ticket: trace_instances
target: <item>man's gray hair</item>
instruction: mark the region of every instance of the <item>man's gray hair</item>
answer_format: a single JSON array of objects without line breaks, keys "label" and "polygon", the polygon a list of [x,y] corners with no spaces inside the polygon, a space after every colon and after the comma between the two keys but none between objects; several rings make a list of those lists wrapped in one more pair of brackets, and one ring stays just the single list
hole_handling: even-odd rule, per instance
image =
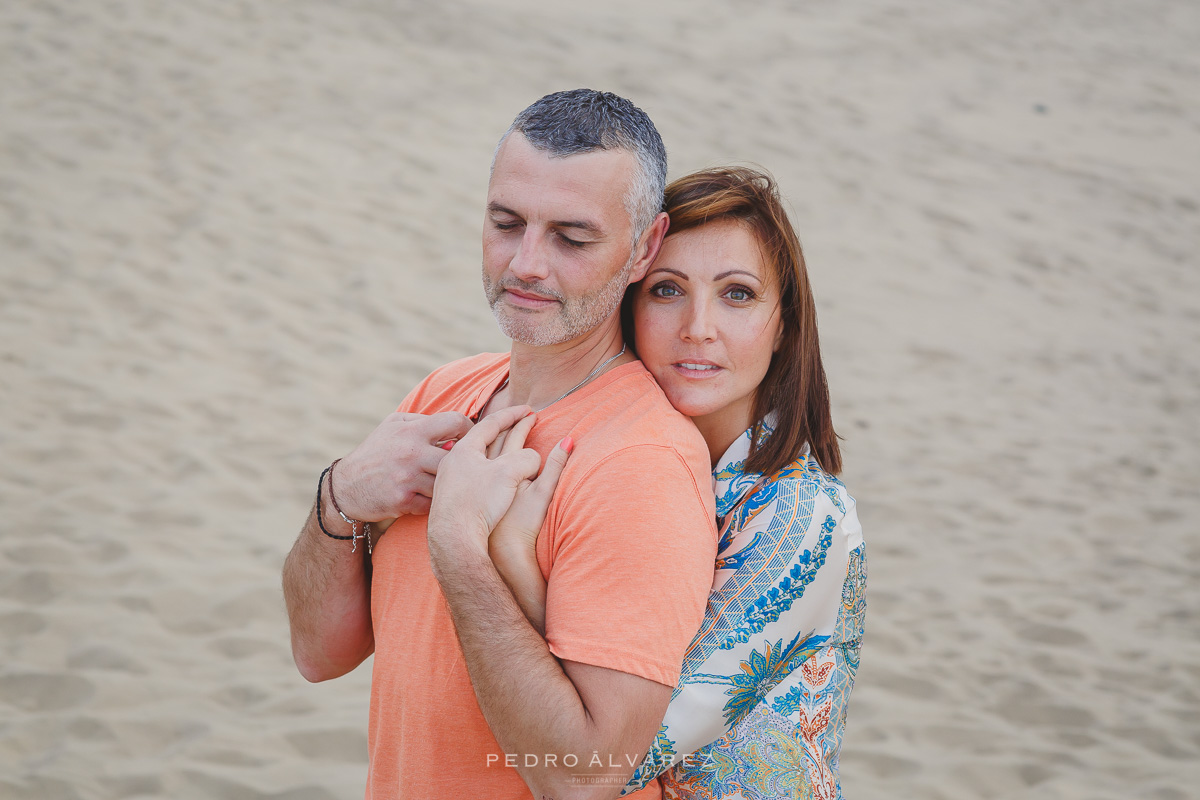
[{"label": "man's gray hair", "polygon": [[536,101],[517,116],[498,144],[496,152],[512,132],[520,132],[536,149],[561,157],[601,150],[623,149],[634,155],[638,169],[623,201],[632,223],[634,244],[662,210],[667,171],[667,156],[661,137],[648,115],[630,101],[616,94],[588,89],[576,89],[550,94]]}]

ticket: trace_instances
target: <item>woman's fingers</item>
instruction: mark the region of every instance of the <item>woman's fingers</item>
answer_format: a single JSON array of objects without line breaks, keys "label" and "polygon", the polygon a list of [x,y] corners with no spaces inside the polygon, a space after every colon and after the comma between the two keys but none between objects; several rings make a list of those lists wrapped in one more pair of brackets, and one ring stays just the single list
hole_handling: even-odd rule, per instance
[{"label": "woman's fingers", "polygon": [[530,449],[521,449],[510,453],[502,454],[501,458],[509,463],[513,474],[517,479],[514,486],[518,486],[525,481],[531,481],[536,477],[541,466],[541,458],[537,451]]},{"label": "woman's fingers", "polygon": [[514,426],[501,432],[488,448],[487,453],[488,458],[493,458],[506,453],[515,452],[523,448],[527,436],[536,421],[536,413],[530,413],[518,421]]},{"label": "woman's fingers", "polygon": [[531,413],[530,406],[522,405],[499,410],[487,416],[474,425],[462,438],[456,447],[468,442],[482,452],[486,452],[489,445],[497,439],[501,432],[506,431],[525,416]]},{"label": "woman's fingers", "polygon": [[493,459],[503,451],[504,444],[510,435],[512,430],[511,428],[506,430],[501,430],[497,436],[487,447],[486,455],[489,459]]},{"label": "woman's fingers", "polygon": [[507,432],[500,453],[504,454],[518,451],[524,448],[526,439],[536,420],[536,414],[531,413],[519,421]]},{"label": "woman's fingers", "polygon": [[534,490],[547,499],[552,496],[574,446],[573,438],[568,436],[558,443],[547,457],[541,473],[534,482]]}]

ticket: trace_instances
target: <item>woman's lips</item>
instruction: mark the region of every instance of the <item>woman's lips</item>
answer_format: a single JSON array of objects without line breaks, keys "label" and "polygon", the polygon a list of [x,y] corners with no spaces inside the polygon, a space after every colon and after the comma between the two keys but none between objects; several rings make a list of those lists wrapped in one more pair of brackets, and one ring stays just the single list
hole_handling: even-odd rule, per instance
[{"label": "woman's lips", "polygon": [[706,360],[688,360],[674,363],[671,366],[677,373],[686,378],[700,380],[711,378],[723,371],[722,367]]}]

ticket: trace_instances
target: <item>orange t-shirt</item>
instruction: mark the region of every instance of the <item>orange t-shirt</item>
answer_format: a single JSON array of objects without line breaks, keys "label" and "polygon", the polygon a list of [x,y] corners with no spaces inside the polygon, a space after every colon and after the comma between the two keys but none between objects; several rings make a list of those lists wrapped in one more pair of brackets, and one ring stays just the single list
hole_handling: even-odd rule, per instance
[{"label": "orange t-shirt", "polygon": [[[546,636],[551,652],[559,658],[627,672],[673,687],[678,682],[683,655],[703,619],[717,547],[709,459],[704,440],[689,420],[673,409],[640,361],[612,369],[583,388],[540,412],[526,444],[545,456],[567,434],[577,443],[558,485],[537,546],[538,561],[547,580]],[[375,546],[371,598],[375,653],[370,710],[368,798],[531,798],[530,792],[493,737],[475,698],[445,599],[431,569],[426,536],[427,516],[399,518]],[[459,411],[473,418],[508,374],[508,354],[485,354],[455,362],[434,372],[405,399],[399,410],[422,413]],[[658,798],[662,793],[657,781],[631,797]],[[590,753],[578,754],[580,773],[586,775]]]}]

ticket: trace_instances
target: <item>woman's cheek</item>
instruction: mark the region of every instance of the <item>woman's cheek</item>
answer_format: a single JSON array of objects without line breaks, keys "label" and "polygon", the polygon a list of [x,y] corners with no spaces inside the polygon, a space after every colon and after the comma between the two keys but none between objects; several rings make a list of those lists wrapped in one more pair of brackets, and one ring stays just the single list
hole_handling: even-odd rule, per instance
[{"label": "woman's cheek", "polygon": [[645,365],[654,373],[663,365],[663,354],[667,341],[667,331],[662,319],[663,314],[658,314],[647,311],[635,314],[634,320],[635,326],[635,343],[639,354]]}]

